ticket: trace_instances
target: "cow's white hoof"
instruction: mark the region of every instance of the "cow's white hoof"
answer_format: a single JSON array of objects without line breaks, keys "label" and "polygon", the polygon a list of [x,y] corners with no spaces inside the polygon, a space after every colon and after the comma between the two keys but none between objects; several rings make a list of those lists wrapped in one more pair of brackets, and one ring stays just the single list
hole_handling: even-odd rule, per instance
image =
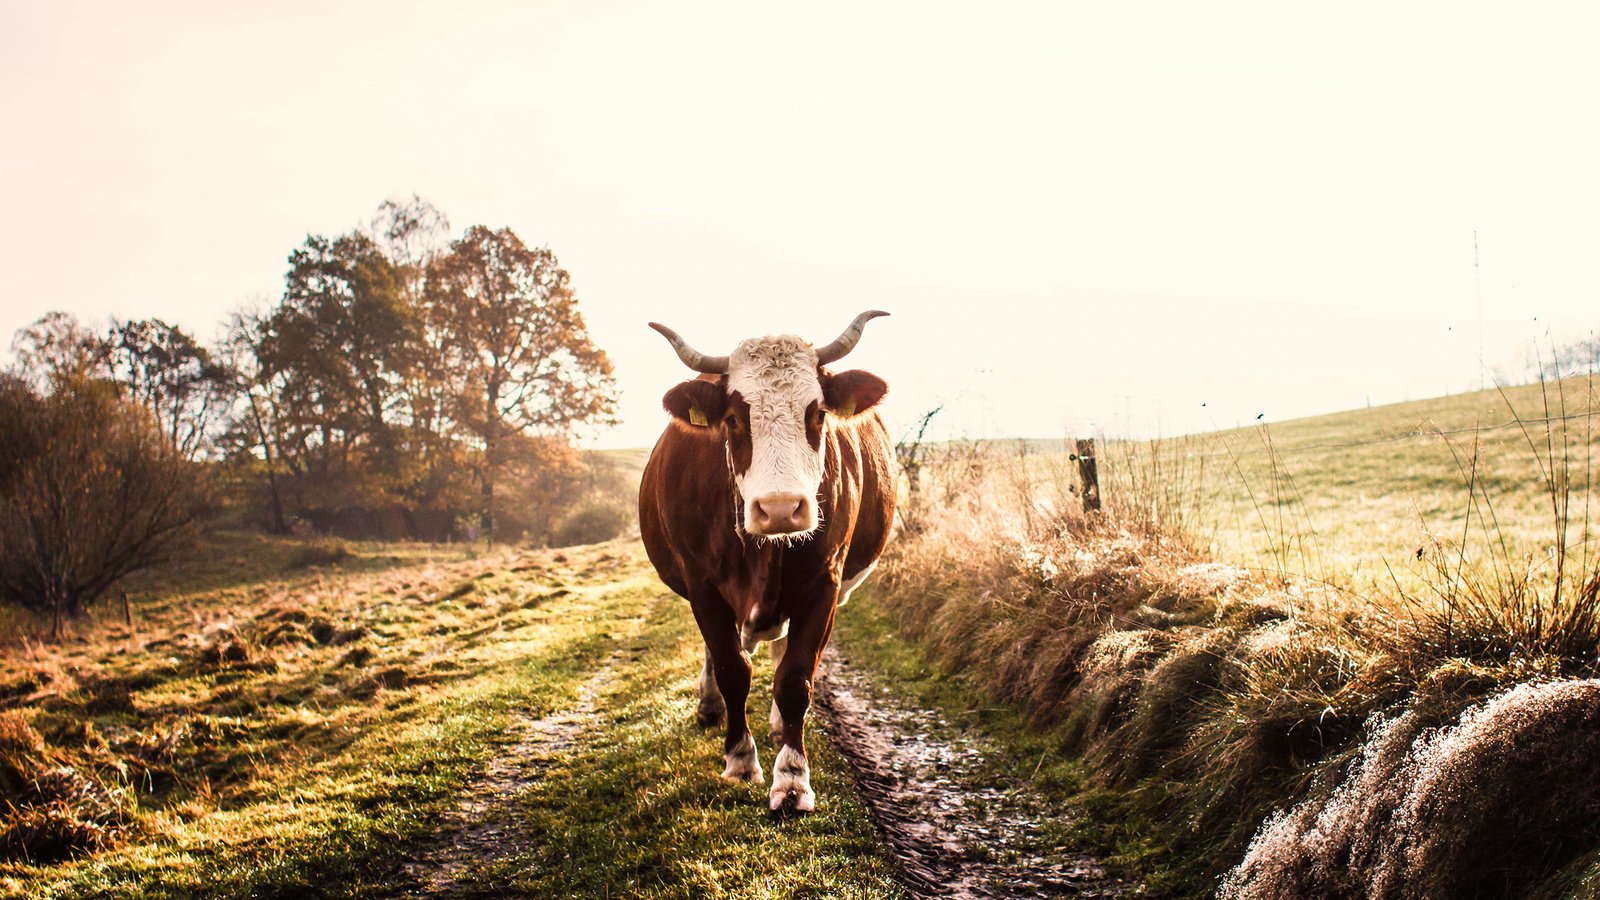
[{"label": "cow's white hoof", "polygon": [[805,756],[786,745],[780,751],[774,765],[774,777],[768,805],[773,812],[780,812],[786,809],[801,813],[812,813],[815,808],[815,796],[809,784],[809,766]]},{"label": "cow's white hoof", "polygon": [[747,733],[741,741],[733,750],[725,755],[725,768],[722,774],[722,778],[731,782],[761,784],[764,780],[764,774],[760,765],[753,738]]}]

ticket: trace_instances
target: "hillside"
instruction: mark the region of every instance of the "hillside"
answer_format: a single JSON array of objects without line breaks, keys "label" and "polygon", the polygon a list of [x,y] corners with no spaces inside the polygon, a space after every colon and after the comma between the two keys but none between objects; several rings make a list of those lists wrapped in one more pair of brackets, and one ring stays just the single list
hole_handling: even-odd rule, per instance
[{"label": "hillside", "polygon": [[[1600,487],[1599,382],[1574,377],[1563,381],[1485,390],[1154,441],[1110,441],[1100,449],[1101,490],[1107,502],[1130,502],[1154,509],[1163,522],[1179,526],[1217,558],[1263,570],[1336,582],[1366,591],[1392,588],[1395,576],[1405,580],[1419,549],[1439,540],[1505,556],[1545,555],[1557,539],[1557,503],[1564,504],[1570,523],[1564,541],[1581,555],[1586,517],[1591,486]],[[1026,456],[1034,491],[1046,493],[1063,479],[1076,485],[1076,468],[1063,441],[991,442],[1000,455]],[[936,446],[934,456],[948,455],[950,449]]]},{"label": "hillside", "polygon": [[1563,538],[1568,544],[1582,539],[1589,487],[1595,483],[1597,397],[1587,378],[1544,385],[1528,385],[1365,409],[1210,435],[1191,443],[1186,465],[1205,465],[1214,476],[1196,487],[1200,527],[1210,529],[1220,552],[1255,563],[1327,578],[1349,577],[1356,584],[1382,583],[1390,567],[1404,564],[1432,539],[1500,544],[1513,555],[1540,552],[1558,539],[1552,500],[1572,503],[1574,529]]}]

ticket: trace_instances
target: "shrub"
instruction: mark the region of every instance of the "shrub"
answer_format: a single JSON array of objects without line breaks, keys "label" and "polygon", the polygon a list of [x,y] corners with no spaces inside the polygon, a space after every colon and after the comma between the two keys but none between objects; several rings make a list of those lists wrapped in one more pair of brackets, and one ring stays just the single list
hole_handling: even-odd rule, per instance
[{"label": "shrub", "polygon": [[579,507],[566,516],[553,532],[550,542],[551,546],[562,547],[604,542],[620,536],[627,531],[633,520],[633,514],[615,503],[606,501],[592,501]]},{"label": "shrub", "polygon": [[355,555],[344,541],[331,537],[320,537],[308,542],[295,553],[287,567],[291,569],[296,569],[335,564],[352,559]]},{"label": "shrub", "polygon": [[58,384],[50,394],[40,394],[19,379],[0,375],[0,599],[57,617],[76,615],[125,576],[152,563],[187,536],[209,503],[202,468],[181,458],[159,432],[146,409],[120,399],[113,384],[91,381]]}]

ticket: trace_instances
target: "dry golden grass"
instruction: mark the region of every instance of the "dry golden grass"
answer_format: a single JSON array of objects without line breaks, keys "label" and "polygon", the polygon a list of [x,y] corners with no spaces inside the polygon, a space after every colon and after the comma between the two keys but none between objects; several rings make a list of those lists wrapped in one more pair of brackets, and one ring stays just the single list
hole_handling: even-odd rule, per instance
[{"label": "dry golden grass", "polygon": [[[1513,548],[1535,529],[1431,539],[1404,579],[1390,578],[1388,594],[1337,586],[1355,580],[1295,574],[1289,554],[1311,546],[1297,537],[1275,536],[1275,564],[1238,567],[1217,560],[1215,533],[1194,530],[1197,512],[1180,504],[1202,492],[1179,471],[1153,464],[1138,477],[1117,476],[1113,455],[1104,514],[1082,515],[1071,492],[1076,474],[1035,456],[963,447],[954,466],[925,470],[902,536],[888,557],[880,598],[903,631],[925,643],[945,666],[965,672],[994,696],[1019,705],[1088,763],[1108,795],[1092,801],[1119,818],[1144,817],[1147,833],[1116,838],[1122,860],[1149,876],[1156,892],[1203,894],[1242,857],[1264,821],[1298,803],[1300,824],[1319,816],[1353,764],[1396,716],[1452,728],[1462,743],[1487,740],[1488,710],[1528,683],[1578,684],[1600,672],[1600,601],[1583,531],[1542,556]],[[1518,846],[1543,850],[1497,859],[1500,896],[1522,887],[1593,877],[1591,852],[1600,848],[1600,827],[1550,813],[1561,792],[1517,791],[1485,782],[1486,806],[1531,830]],[[1475,774],[1421,781],[1417,809],[1450,809],[1483,827],[1404,851],[1418,860],[1401,881],[1448,886],[1467,855],[1488,853],[1501,834],[1478,808],[1443,803],[1491,774],[1484,767]],[[1327,878],[1249,894],[1255,871],[1305,871],[1303,858],[1282,855],[1304,843],[1293,837],[1258,841],[1253,868],[1233,881],[1240,896],[1343,896]],[[1588,741],[1586,712],[1537,717],[1528,734],[1563,778],[1581,776],[1577,762],[1561,769],[1554,749]],[[1577,509],[1581,454],[1564,450],[1518,491],[1560,488],[1555,508]],[[1482,525],[1509,472],[1487,475],[1467,460],[1457,502]],[[1306,506],[1306,478],[1290,484],[1280,472],[1274,491]],[[1534,778],[1540,751],[1534,750],[1516,777]],[[1383,528],[1382,522],[1362,521],[1354,538]],[[1257,523],[1271,523],[1277,511],[1256,510]],[[1474,749],[1451,760],[1491,758]]]},{"label": "dry golden grass", "polygon": [[[0,661],[0,794],[11,811],[0,822],[0,860],[11,860],[17,872],[185,827],[185,823],[255,801],[305,761],[331,756],[480,661],[488,645],[475,637],[535,614],[539,600],[496,574],[511,570],[560,572],[549,560],[503,555],[473,560],[459,548],[375,546],[329,554],[324,547],[232,534],[209,544],[204,555],[136,582],[130,628],[118,608],[100,610],[100,621],[79,622],[67,640],[51,645],[23,628]],[[454,596],[441,600],[440,582],[455,587]]]},{"label": "dry golden grass", "polygon": [[[459,548],[354,543],[342,553],[235,533],[217,538],[207,553],[152,575],[133,597],[134,627],[120,626],[120,608],[56,646],[16,637],[0,665],[0,896],[113,898],[401,896],[440,889],[453,896],[791,897],[803,893],[888,900],[903,896],[841,762],[821,740],[812,747],[819,792],[832,799],[815,816],[780,828],[769,821],[764,790],[721,780],[721,734],[694,723],[695,686],[704,646],[687,606],[662,588],[637,544],[618,542],[562,550],[506,549],[481,554]],[[494,854],[470,842],[447,871],[438,865],[442,836],[465,808],[471,826],[493,830]],[[572,736],[527,749],[518,738],[575,715]],[[493,762],[516,774],[505,786],[481,779]],[[770,667],[761,673],[752,706],[770,696]],[[419,886],[407,865],[421,865],[440,881]]]}]

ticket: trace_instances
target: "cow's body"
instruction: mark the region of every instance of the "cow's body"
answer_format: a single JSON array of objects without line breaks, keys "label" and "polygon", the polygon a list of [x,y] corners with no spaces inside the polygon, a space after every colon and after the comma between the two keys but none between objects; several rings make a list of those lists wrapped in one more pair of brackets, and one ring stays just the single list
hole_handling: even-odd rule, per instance
[{"label": "cow's body", "polygon": [[[750,650],[769,640],[777,663],[771,724],[782,745],[776,762],[770,805],[808,811],[814,807],[802,733],[817,664],[830,635],[836,608],[871,570],[888,541],[894,514],[896,485],[891,441],[873,405],[882,392],[882,382],[864,372],[833,375],[816,363],[816,353],[806,344],[792,368],[800,374],[809,353],[812,384],[790,389],[784,404],[768,402],[740,367],[741,353],[759,341],[746,341],[735,354],[732,374],[707,375],[674,388],[665,402],[676,417],[656,445],[643,474],[640,496],[641,536],[662,582],[689,601],[708,650],[701,682],[700,720],[708,725],[727,715],[724,778],[761,782],[762,771],[744,714],[751,676]],[[809,450],[774,464],[778,470],[802,468],[820,455],[819,480],[810,501],[776,503],[768,499],[803,496],[792,479],[773,489],[758,460],[793,450],[773,447],[775,428],[795,426]],[[804,411],[805,424],[786,423],[785,404]],[[746,498],[740,492],[759,482],[766,494]],[[816,397],[807,408],[804,392],[815,388]],[[727,408],[704,412],[721,397]],[[768,522],[764,505],[779,509]],[[822,398],[824,386],[838,394]]]}]

